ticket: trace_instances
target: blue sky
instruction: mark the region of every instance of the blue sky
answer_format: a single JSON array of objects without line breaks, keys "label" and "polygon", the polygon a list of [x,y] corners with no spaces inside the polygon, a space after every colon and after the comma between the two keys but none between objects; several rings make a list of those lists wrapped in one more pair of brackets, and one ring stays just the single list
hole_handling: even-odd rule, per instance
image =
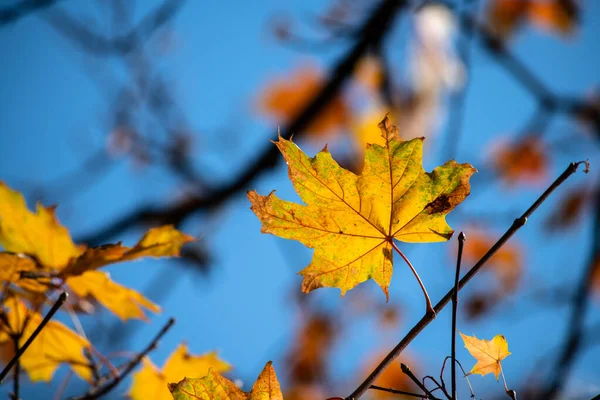
[{"label": "blue sky", "polygon": [[[110,98],[118,86],[100,84],[107,76],[122,82],[128,77],[116,58],[88,56],[78,51],[48,24],[52,8],[0,28],[0,178],[35,204],[36,187],[49,188],[44,203],[57,203],[60,220],[78,238],[142,204],[169,202],[181,193],[175,178],[157,167],[138,168],[127,158],[113,159],[107,173],[92,182],[58,179],[80,167],[81,162],[105,146],[111,108]],[[268,359],[281,364],[299,321],[298,308],[291,299],[300,289],[301,278],[294,274],[308,264],[312,252],[299,244],[260,234],[260,223],[250,210],[244,193],[237,195],[214,215],[190,218],[181,229],[202,238],[214,260],[209,276],[192,273],[172,261],[152,260],[109,267],[115,281],[142,291],[158,276],[177,276],[167,280],[164,299],[157,290],[163,312],[150,318],[149,323],[132,322],[138,328],[127,344],[129,350],[140,350],[172,315],[178,322],[151,357],[159,366],[182,339],[197,353],[215,350],[236,368],[232,375],[251,382]],[[273,77],[284,75],[300,62],[315,58],[324,69],[344,51],[344,44],[308,56],[280,45],[269,33],[269,22],[282,13],[306,19],[325,7],[320,1],[297,2],[188,2],[173,22],[171,50],[153,57],[153,68],[167,76],[173,92],[196,134],[193,150],[199,168],[215,182],[230,179],[274,137],[276,126],[253,111],[260,88]],[[466,104],[465,129],[458,147],[457,161],[485,166],[487,150],[495,137],[518,132],[535,109],[535,101],[478,46],[474,47],[471,83]],[[525,29],[512,43],[512,49],[554,92],[582,97],[598,84],[600,61],[597,42],[600,32],[600,3],[589,0],[584,2],[581,28],[572,38],[559,38],[534,28]],[[508,338],[512,354],[503,365],[509,383],[522,382],[541,355],[549,355],[562,338],[568,309],[544,307],[517,296],[488,317],[472,324],[461,320],[459,330],[487,339],[500,332]],[[590,226],[587,222],[553,237],[544,232],[543,221],[559,196],[547,202],[515,238],[525,251],[527,269],[520,290],[577,281],[587,254]],[[374,353],[390,347],[418,320],[423,309],[422,294],[408,270],[397,259],[390,292],[391,300],[402,304],[402,325],[382,338],[374,319],[369,317],[345,331],[332,356],[336,374],[348,383],[344,392],[329,395],[347,395],[359,382],[362,363]],[[454,243],[403,246],[419,271],[434,302],[448,291],[453,274],[451,255]],[[521,186],[508,190],[496,182],[491,189],[477,193],[478,185],[464,205],[465,212],[523,212],[549,181],[539,186]],[[409,347],[423,369],[435,375],[449,348],[450,309],[446,309]],[[599,145],[581,135],[579,127],[563,118],[556,118],[547,133],[550,138],[572,137],[576,145],[567,153],[553,154],[550,177],[558,176],[570,160],[598,159]],[[600,392],[600,388],[586,386],[600,381],[599,347],[594,347],[580,357],[570,383],[570,388]],[[276,188],[281,199],[296,199],[283,164],[254,182],[250,188],[265,194]],[[63,1],[60,7],[77,16],[86,15],[100,22],[107,18],[94,1]],[[352,292],[342,299],[336,289],[322,289],[309,295],[325,306],[340,309],[352,301]],[[427,171],[442,162],[443,131],[424,160]],[[392,31],[387,47],[394,61],[402,62],[401,26]],[[38,398],[34,394],[56,389],[58,382],[25,387],[23,398]],[[565,189],[597,179],[598,174],[578,174],[565,184]],[[489,377],[472,379],[476,388],[500,390]],[[134,17],[140,19],[157,1],[138,2]],[[132,245],[143,232],[138,230],[112,239]],[[600,321],[598,302],[594,302],[587,320],[591,323]],[[459,217],[447,218],[454,230],[467,229]],[[495,225],[498,236],[510,225],[512,219],[502,219]],[[473,362],[460,344],[458,356],[467,367]],[[102,323],[110,327],[116,319],[103,312]],[[84,325],[93,331],[94,318],[83,317]],[[369,281],[364,289],[379,295],[376,285]],[[465,297],[479,284],[465,290]],[[307,145],[310,152],[320,146]],[[66,186],[74,195],[65,195]]]}]

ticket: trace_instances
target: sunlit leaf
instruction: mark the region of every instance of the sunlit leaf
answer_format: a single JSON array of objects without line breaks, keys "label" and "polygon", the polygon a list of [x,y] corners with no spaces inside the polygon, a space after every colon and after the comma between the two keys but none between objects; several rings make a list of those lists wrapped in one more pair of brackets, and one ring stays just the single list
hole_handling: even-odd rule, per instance
[{"label": "sunlit leaf", "polygon": [[401,141],[396,128],[386,118],[380,125],[386,145],[368,145],[365,155],[365,166],[360,176],[342,168],[335,162],[326,148],[311,159],[292,142],[282,138],[276,143],[288,165],[290,179],[306,206],[281,200],[272,193],[264,197],[253,191],[247,192],[253,210],[263,224],[262,232],[296,240],[315,250],[311,264],[299,273],[304,277],[302,290],[306,293],[320,287],[338,287],[343,294],[365,280],[374,279],[387,296],[392,273],[392,261],[393,239],[408,242],[436,242],[449,240],[453,232],[445,220],[445,216],[470,193],[469,178],[476,171],[472,166],[451,161],[429,173],[424,172],[421,163],[423,138]]}]

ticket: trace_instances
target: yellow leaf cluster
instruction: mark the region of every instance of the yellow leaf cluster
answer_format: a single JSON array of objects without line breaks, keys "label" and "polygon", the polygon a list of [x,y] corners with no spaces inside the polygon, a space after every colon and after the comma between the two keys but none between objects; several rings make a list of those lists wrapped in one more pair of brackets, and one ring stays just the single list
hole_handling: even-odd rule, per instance
[{"label": "yellow leaf cluster", "polygon": [[[0,181],[0,244],[6,250],[0,253],[0,283],[5,288],[2,309],[4,316],[1,321],[0,344],[5,350],[18,339],[19,347],[27,340],[43,319],[39,313],[46,299],[57,289],[67,290],[81,298],[89,298],[98,302],[123,320],[131,318],[145,319],[144,309],[159,313],[160,308],[139,293],[112,281],[107,273],[96,269],[109,264],[147,257],[177,256],[182,246],[194,238],[180,232],[171,226],[166,226],[150,229],[136,245],[131,248],[116,244],[90,248],[73,242],[67,229],[59,223],[53,207],[48,208],[38,204],[35,213],[29,210],[22,195]],[[50,321],[20,359],[21,364],[32,380],[50,380],[59,364],[67,363],[82,379],[91,380],[91,373],[84,349],[91,349],[89,342],[59,322]],[[8,361],[14,352],[3,352],[4,361]]]}]

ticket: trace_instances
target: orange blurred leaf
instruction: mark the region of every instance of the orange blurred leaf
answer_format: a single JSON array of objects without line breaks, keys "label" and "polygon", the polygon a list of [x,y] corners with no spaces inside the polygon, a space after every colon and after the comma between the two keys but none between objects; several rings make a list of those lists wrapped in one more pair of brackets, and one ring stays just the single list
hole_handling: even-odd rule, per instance
[{"label": "orange blurred leaf", "polygon": [[286,358],[286,363],[289,369],[290,379],[293,385],[311,383],[323,377],[326,373],[326,361],[329,354],[330,347],[337,333],[330,317],[326,315],[316,314],[308,317],[300,328],[294,344]]},{"label": "orange blurred leaf", "polygon": [[[321,89],[324,81],[322,75],[314,66],[306,65],[295,70],[290,77],[272,81],[265,87],[259,100],[261,112],[276,119],[278,123],[286,124],[298,115],[318,93]],[[342,128],[346,125],[350,114],[348,106],[342,96],[337,96],[329,102],[306,129],[307,134],[318,136],[332,133]]]},{"label": "orange blurred leaf", "polygon": [[566,228],[573,225],[578,220],[586,205],[591,199],[590,192],[586,186],[580,186],[562,196],[557,206],[552,211],[546,222],[546,226],[551,230]]},{"label": "orange blurred leaf", "polygon": [[550,32],[556,32],[564,36],[573,33],[579,22],[580,7],[577,0],[493,0],[488,3],[487,16],[488,23],[495,33],[505,39],[510,37],[516,30],[527,22],[530,22],[535,25]]},{"label": "orange blurred leaf", "polygon": [[470,191],[469,178],[476,171],[470,164],[461,164],[451,161],[429,173],[424,172],[422,165],[422,138],[402,142],[397,131],[387,117],[379,124],[386,146],[368,145],[365,155],[365,166],[360,176],[340,167],[326,148],[311,159],[293,143],[280,137],[276,144],[282,153],[288,165],[290,178],[296,190],[307,206],[281,200],[272,193],[264,197],[251,190],[248,194],[252,209],[262,222],[262,232],[296,240],[315,250],[311,264],[299,273],[304,277],[302,291],[307,293],[320,287],[338,287],[343,295],[361,282],[372,279],[381,287],[387,297],[393,266],[392,245],[394,239],[406,242],[438,242],[448,240],[454,232],[445,221],[445,215],[466,198]]},{"label": "orange blurred leaf", "polygon": [[129,391],[129,397],[134,400],[170,400],[173,398],[168,388],[168,384],[172,382],[178,382],[186,377],[193,378],[199,378],[208,374],[211,369],[218,373],[225,372],[231,369],[231,366],[218,358],[215,352],[198,355],[190,354],[185,344],[181,344],[171,355],[164,365],[162,369],[158,369],[148,358],[144,358],[142,362],[142,368],[137,372],[133,376],[132,384]]},{"label": "orange blurred leaf", "polygon": [[547,177],[549,165],[547,154],[543,144],[540,140],[534,137],[529,137],[514,143],[497,143],[494,145],[492,159],[493,167],[501,178],[509,184],[515,184],[520,182],[529,183],[539,183],[544,181]]},{"label": "orange blurred leaf", "polygon": [[[508,293],[513,291],[519,282],[523,269],[521,251],[516,244],[510,242],[503,245],[492,257],[488,263],[488,267],[493,271],[500,283],[501,287],[503,293]],[[474,263],[480,260],[487,252],[496,241],[496,239],[482,232],[469,232],[464,249],[463,256],[464,262]]]}]

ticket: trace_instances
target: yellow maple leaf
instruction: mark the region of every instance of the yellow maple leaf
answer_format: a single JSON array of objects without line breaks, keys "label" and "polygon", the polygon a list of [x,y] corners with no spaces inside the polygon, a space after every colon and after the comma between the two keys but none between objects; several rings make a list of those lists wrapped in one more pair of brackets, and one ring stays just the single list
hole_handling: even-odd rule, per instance
[{"label": "yellow maple leaf", "polygon": [[296,240],[315,250],[312,261],[300,274],[304,277],[302,289],[305,294],[319,287],[338,287],[343,294],[365,280],[374,279],[387,296],[392,273],[392,250],[396,245],[392,239],[407,242],[436,242],[448,240],[454,232],[445,221],[445,216],[470,193],[469,178],[476,171],[470,164],[461,164],[451,161],[429,173],[424,172],[421,164],[423,137],[402,142],[397,130],[386,117],[379,125],[386,145],[371,144],[367,146],[363,172],[357,175],[340,167],[333,159],[326,148],[313,158],[308,157],[293,143],[280,137],[276,144],[282,153],[288,165],[290,178],[297,192],[306,205],[281,200],[272,193],[265,197],[249,190],[248,195],[254,212],[262,222],[262,232]]},{"label": "yellow maple leaf", "polygon": [[181,247],[185,244],[196,239],[179,231],[171,225],[162,226],[150,229],[133,248],[122,246],[121,243],[115,244],[111,244],[88,249],[76,259],[72,259],[68,266],[61,271],[61,276],[70,276],[79,275],[87,271],[97,269],[106,265],[118,262],[134,260],[144,257],[166,257],[179,256]]},{"label": "yellow maple leaf", "polygon": [[174,400],[192,400],[196,399],[201,400],[283,400],[283,395],[273,367],[272,362],[268,362],[254,384],[250,393],[244,392],[240,389],[232,382],[223,377],[211,369],[206,377],[200,378],[185,378],[176,384],[168,384]]},{"label": "yellow maple leaf", "polygon": [[503,335],[497,335],[491,340],[483,340],[479,339],[474,336],[468,336],[460,333],[467,349],[472,356],[478,361],[468,374],[479,374],[483,376],[489,373],[493,373],[497,380],[501,371],[501,361],[511,354],[508,350],[508,343]]},{"label": "yellow maple leaf", "polygon": [[71,258],[79,256],[83,249],[74,244],[67,229],[59,223],[55,215],[54,207],[47,208],[38,203],[37,208],[37,213],[33,213],[28,210],[24,197],[18,192],[11,189],[0,181],[0,242],[6,251],[27,254],[35,257],[42,266],[52,268],[61,268],[67,265]]},{"label": "yellow maple leaf", "polygon": [[[19,359],[22,367],[27,373],[32,381],[50,381],[59,365],[67,363],[75,373],[85,380],[90,381],[92,376],[88,361],[83,351],[91,346],[87,340],[71,330],[63,324],[57,321],[49,321],[43,329]],[[24,302],[12,297],[4,301],[3,306],[6,311],[6,322],[0,322],[0,344],[13,341],[9,333],[22,332],[19,344],[20,348],[44,319],[40,314],[27,308]],[[14,354],[9,353],[4,361],[8,361]]]},{"label": "yellow maple leaf", "polygon": [[105,307],[123,320],[134,318],[146,320],[146,316],[143,310],[145,308],[156,313],[161,311],[160,307],[153,303],[136,291],[118,284],[111,280],[108,273],[103,271],[87,271],[81,275],[67,278],[66,284],[74,293],[80,297],[84,297],[89,296],[96,300]]}]

